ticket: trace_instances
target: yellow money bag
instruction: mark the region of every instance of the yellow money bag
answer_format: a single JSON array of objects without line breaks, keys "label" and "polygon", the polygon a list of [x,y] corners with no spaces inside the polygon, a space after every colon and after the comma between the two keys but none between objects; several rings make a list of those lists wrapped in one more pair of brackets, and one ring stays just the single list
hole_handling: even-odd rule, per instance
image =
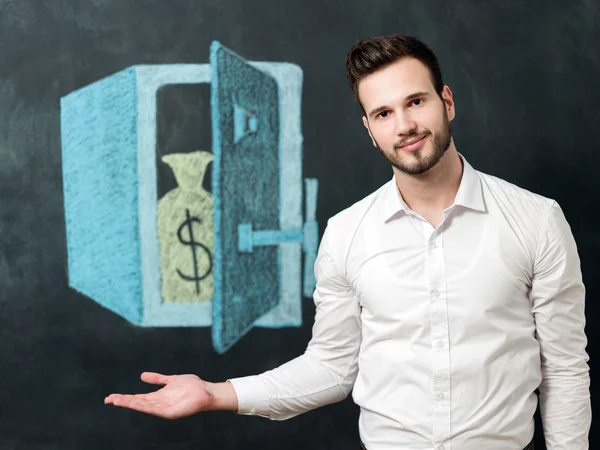
[{"label": "yellow money bag", "polygon": [[162,161],[172,168],[178,187],[168,192],[158,201],[157,214],[157,221],[161,260],[162,297],[165,302],[195,302],[211,300],[213,292],[213,256],[214,246],[213,199],[212,194],[202,187],[207,167],[213,159],[213,154],[205,151],[197,151],[190,153],[169,154],[162,157]]}]

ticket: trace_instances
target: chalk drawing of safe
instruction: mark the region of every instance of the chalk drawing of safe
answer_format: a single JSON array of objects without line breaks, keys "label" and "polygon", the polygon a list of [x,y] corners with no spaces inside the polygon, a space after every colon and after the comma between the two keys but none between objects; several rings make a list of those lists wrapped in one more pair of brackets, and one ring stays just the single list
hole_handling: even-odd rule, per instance
[{"label": "chalk drawing of safe", "polygon": [[[282,328],[302,325],[302,297],[311,297],[315,286],[313,267],[318,247],[318,226],[316,220],[318,180],[302,178],[301,98],[302,68],[292,63],[247,61],[215,40],[210,47],[210,64],[135,65],[61,97],[61,130],[64,201],[68,260],[69,286],[136,325],[148,327],[171,326],[211,326],[213,346],[218,353],[224,353],[254,327]],[[165,85],[210,83],[212,151],[201,149],[187,153],[166,154],[157,164],[157,91]],[[157,167],[161,162],[172,168],[178,187],[157,198]],[[212,194],[201,186],[208,167],[212,163]]]}]

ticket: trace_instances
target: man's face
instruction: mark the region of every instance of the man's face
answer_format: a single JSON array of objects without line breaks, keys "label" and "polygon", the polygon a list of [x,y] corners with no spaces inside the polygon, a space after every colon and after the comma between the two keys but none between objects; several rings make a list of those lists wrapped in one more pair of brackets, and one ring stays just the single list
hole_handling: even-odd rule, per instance
[{"label": "man's face", "polygon": [[368,130],[374,146],[378,148],[382,154],[397,170],[410,175],[418,175],[426,172],[437,164],[451,144],[451,131],[450,122],[454,117],[454,105],[450,89],[445,85],[442,93],[443,101],[436,93],[429,70],[422,62],[413,58],[405,58],[360,80],[358,91],[360,100],[366,115],[362,120]]}]

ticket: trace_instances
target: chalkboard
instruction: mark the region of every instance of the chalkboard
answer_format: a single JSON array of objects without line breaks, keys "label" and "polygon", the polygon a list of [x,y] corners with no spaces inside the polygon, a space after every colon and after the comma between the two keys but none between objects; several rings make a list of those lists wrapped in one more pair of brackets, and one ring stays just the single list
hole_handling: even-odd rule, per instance
[{"label": "chalkboard", "polygon": [[[438,55],[446,83],[454,93],[457,115],[452,124],[457,149],[477,168],[560,202],[578,244],[587,291],[588,351],[594,368],[596,297],[600,294],[597,222],[599,124],[600,3],[591,0],[514,2],[505,0],[440,2],[429,0],[358,2],[234,1],[0,0],[0,287],[0,450],[34,449],[358,449],[358,408],[351,399],[281,422],[223,412],[204,413],[173,422],[102,404],[110,392],[145,392],[154,388],[139,381],[140,372],[195,373],[209,381],[260,373],[302,354],[310,338],[315,309],[309,295],[312,280],[307,269],[328,218],[378,188],[391,177],[390,167],[372,147],[345,79],[344,56],[355,40],[383,34],[410,34],[425,40]],[[277,270],[276,307],[269,303],[268,314],[250,328],[240,321],[228,348],[219,347],[213,335],[214,312],[209,303],[161,302],[159,263],[156,224],[146,208],[156,208],[156,200],[177,189],[176,174],[161,161],[165,154],[213,150],[216,134],[213,97],[218,75],[210,68],[211,46],[217,41],[278,88],[269,101],[288,133],[271,181],[286,185],[276,222],[254,224],[239,250],[263,252]],[[242,102],[230,106],[232,138],[236,143],[258,132],[268,119],[276,131],[280,125]],[[94,167],[94,154],[84,144],[100,136],[112,143],[105,158],[118,158],[113,173]],[[202,190],[218,198],[215,162],[206,160]],[[85,194],[93,178],[116,196],[100,198]],[[535,446],[544,450],[543,432],[538,413]],[[227,257],[214,252],[215,260],[227,274]],[[591,430],[590,449],[600,446],[600,434]],[[98,213],[91,223],[83,220],[91,210]]]}]

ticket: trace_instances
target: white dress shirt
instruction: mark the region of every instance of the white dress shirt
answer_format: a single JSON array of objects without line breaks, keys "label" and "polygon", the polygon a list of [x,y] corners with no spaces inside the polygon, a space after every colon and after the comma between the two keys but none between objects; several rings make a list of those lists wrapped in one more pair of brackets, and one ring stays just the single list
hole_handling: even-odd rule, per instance
[{"label": "white dress shirt", "polygon": [[315,268],[317,282],[314,298],[316,313],[313,334],[304,355],[260,375],[230,379],[238,396],[240,414],[260,415],[275,420],[287,419],[320,406],[340,401],[350,393],[360,409],[359,432],[367,450],[520,450],[532,440],[538,387],[542,420],[548,450],[587,450],[591,415],[588,357],[586,350],[584,303],[585,293],[576,245],[562,210],[556,202],[476,170],[460,155],[464,169],[454,204],[443,212],[443,222],[436,228],[406,205],[393,179],[367,197],[331,218],[324,232]]}]

